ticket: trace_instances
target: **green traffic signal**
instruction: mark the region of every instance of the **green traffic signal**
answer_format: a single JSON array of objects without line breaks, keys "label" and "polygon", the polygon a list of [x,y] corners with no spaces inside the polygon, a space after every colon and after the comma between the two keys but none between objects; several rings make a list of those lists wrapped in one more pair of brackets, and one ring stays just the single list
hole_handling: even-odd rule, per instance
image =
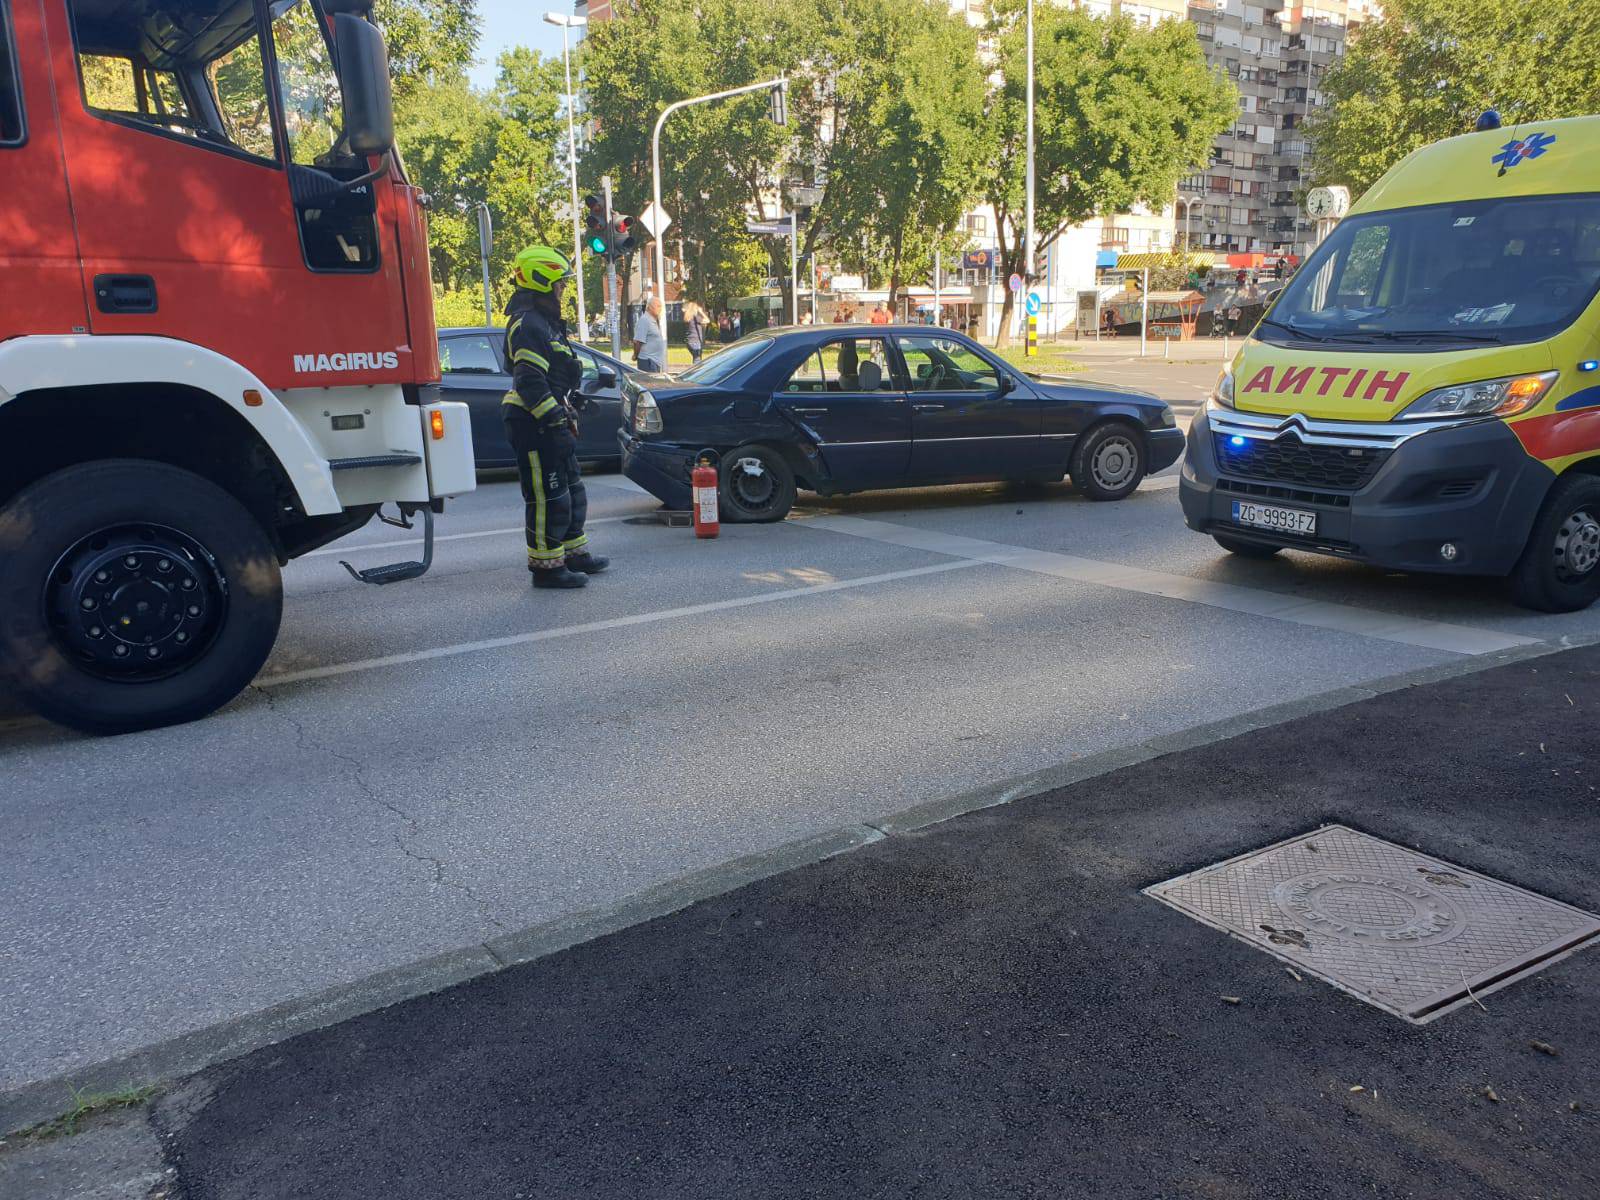
[{"label": "green traffic signal", "polygon": [[596,235],[588,238],[587,243],[589,248],[592,253],[598,256],[603,256],[606,252],[606,242],[603,236]]}]

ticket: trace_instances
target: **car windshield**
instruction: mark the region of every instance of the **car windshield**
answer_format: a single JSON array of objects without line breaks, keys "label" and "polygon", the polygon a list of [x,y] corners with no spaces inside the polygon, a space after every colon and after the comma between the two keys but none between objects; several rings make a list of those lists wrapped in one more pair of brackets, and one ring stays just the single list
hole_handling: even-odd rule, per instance
[{"label": "car windshield", "polygon": [[1380,347],[1539,341],[1573,322],[1600,288],[1600,196],[1590,194],[1477,200],[1365,214],[1347,218],[1330,234],[1286,288],[1257,334],[1265,341],[1329,341]]},{"label": "car windshield", "polygon": [[677,377],[679,381],[697,384],[717,384],[745,365],[757,358],[771,346],[773,339],[766,336],[752,335],[711,356]]}]

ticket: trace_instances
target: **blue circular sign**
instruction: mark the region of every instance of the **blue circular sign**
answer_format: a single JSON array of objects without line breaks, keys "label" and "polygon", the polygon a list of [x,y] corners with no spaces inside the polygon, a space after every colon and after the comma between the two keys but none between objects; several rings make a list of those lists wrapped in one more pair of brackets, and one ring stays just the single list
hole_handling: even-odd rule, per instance
[{"label": "blue circular sign", "polygon": [[1030,292],[1026,299],[1026,310],[1029,315],[1037,315],[1041,309],[1041,303],[1038,293]]}]

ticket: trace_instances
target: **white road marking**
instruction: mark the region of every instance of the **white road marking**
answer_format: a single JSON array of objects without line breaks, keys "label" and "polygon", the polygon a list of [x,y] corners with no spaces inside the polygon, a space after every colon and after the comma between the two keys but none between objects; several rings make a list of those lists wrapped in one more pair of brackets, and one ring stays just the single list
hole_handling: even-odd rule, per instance
[{"label": "white road marking", "polygon": [[[335,545],[307,553],[300,558],[336,555],[347,555],[373,550],[418,547],[422,545],[422,539],[406,539],[393,541],[352,545]],[[525,526],[520,525],[512,527],[445,535],[436,535],[435,543],[463,540],[512,534],[525,534]],[[585,528],[627,520],[626,516],[615,516],[586,521]]]},{"label": "white road marking", "polygon": [[808,519],[803,525],[894,545],[1001,565],[1080,582],[1173,599],[1424,648],[1468,655],[1488,653],[1536,643],[1538,639],[1287,595],[1107,562],[848,516],[821,516]]},{"label": "white road marking", "polygon": [[934,565],[718,601],[494,638],[282,673],[257,680],[255,686],[270,687],[340,676],[369,670],[587,634],[728,610],[777,602],[984,565],[976,558],[963,558]]}]

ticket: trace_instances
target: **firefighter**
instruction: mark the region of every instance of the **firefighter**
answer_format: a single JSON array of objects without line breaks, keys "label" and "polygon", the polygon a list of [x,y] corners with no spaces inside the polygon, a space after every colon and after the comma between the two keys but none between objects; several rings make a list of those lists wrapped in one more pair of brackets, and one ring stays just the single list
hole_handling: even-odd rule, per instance
[{"label": "firefighter", "polygon": [[587,585],[587,576],[605,570],[609,559],[591,553],[584,530],[588,502],[576,455],[577,420],[572,402],[581,380],[581,366],[569,344],[560,306],[563,290],[573,271],[567,258],[557,250],[537,245],[516,255],[513,274],[516,290],[507,305],[506,357],[512,366],[513,387],[501,405],[508,439],[515,452],[525,509],[529,568],[535,588],[578,588]]}]

